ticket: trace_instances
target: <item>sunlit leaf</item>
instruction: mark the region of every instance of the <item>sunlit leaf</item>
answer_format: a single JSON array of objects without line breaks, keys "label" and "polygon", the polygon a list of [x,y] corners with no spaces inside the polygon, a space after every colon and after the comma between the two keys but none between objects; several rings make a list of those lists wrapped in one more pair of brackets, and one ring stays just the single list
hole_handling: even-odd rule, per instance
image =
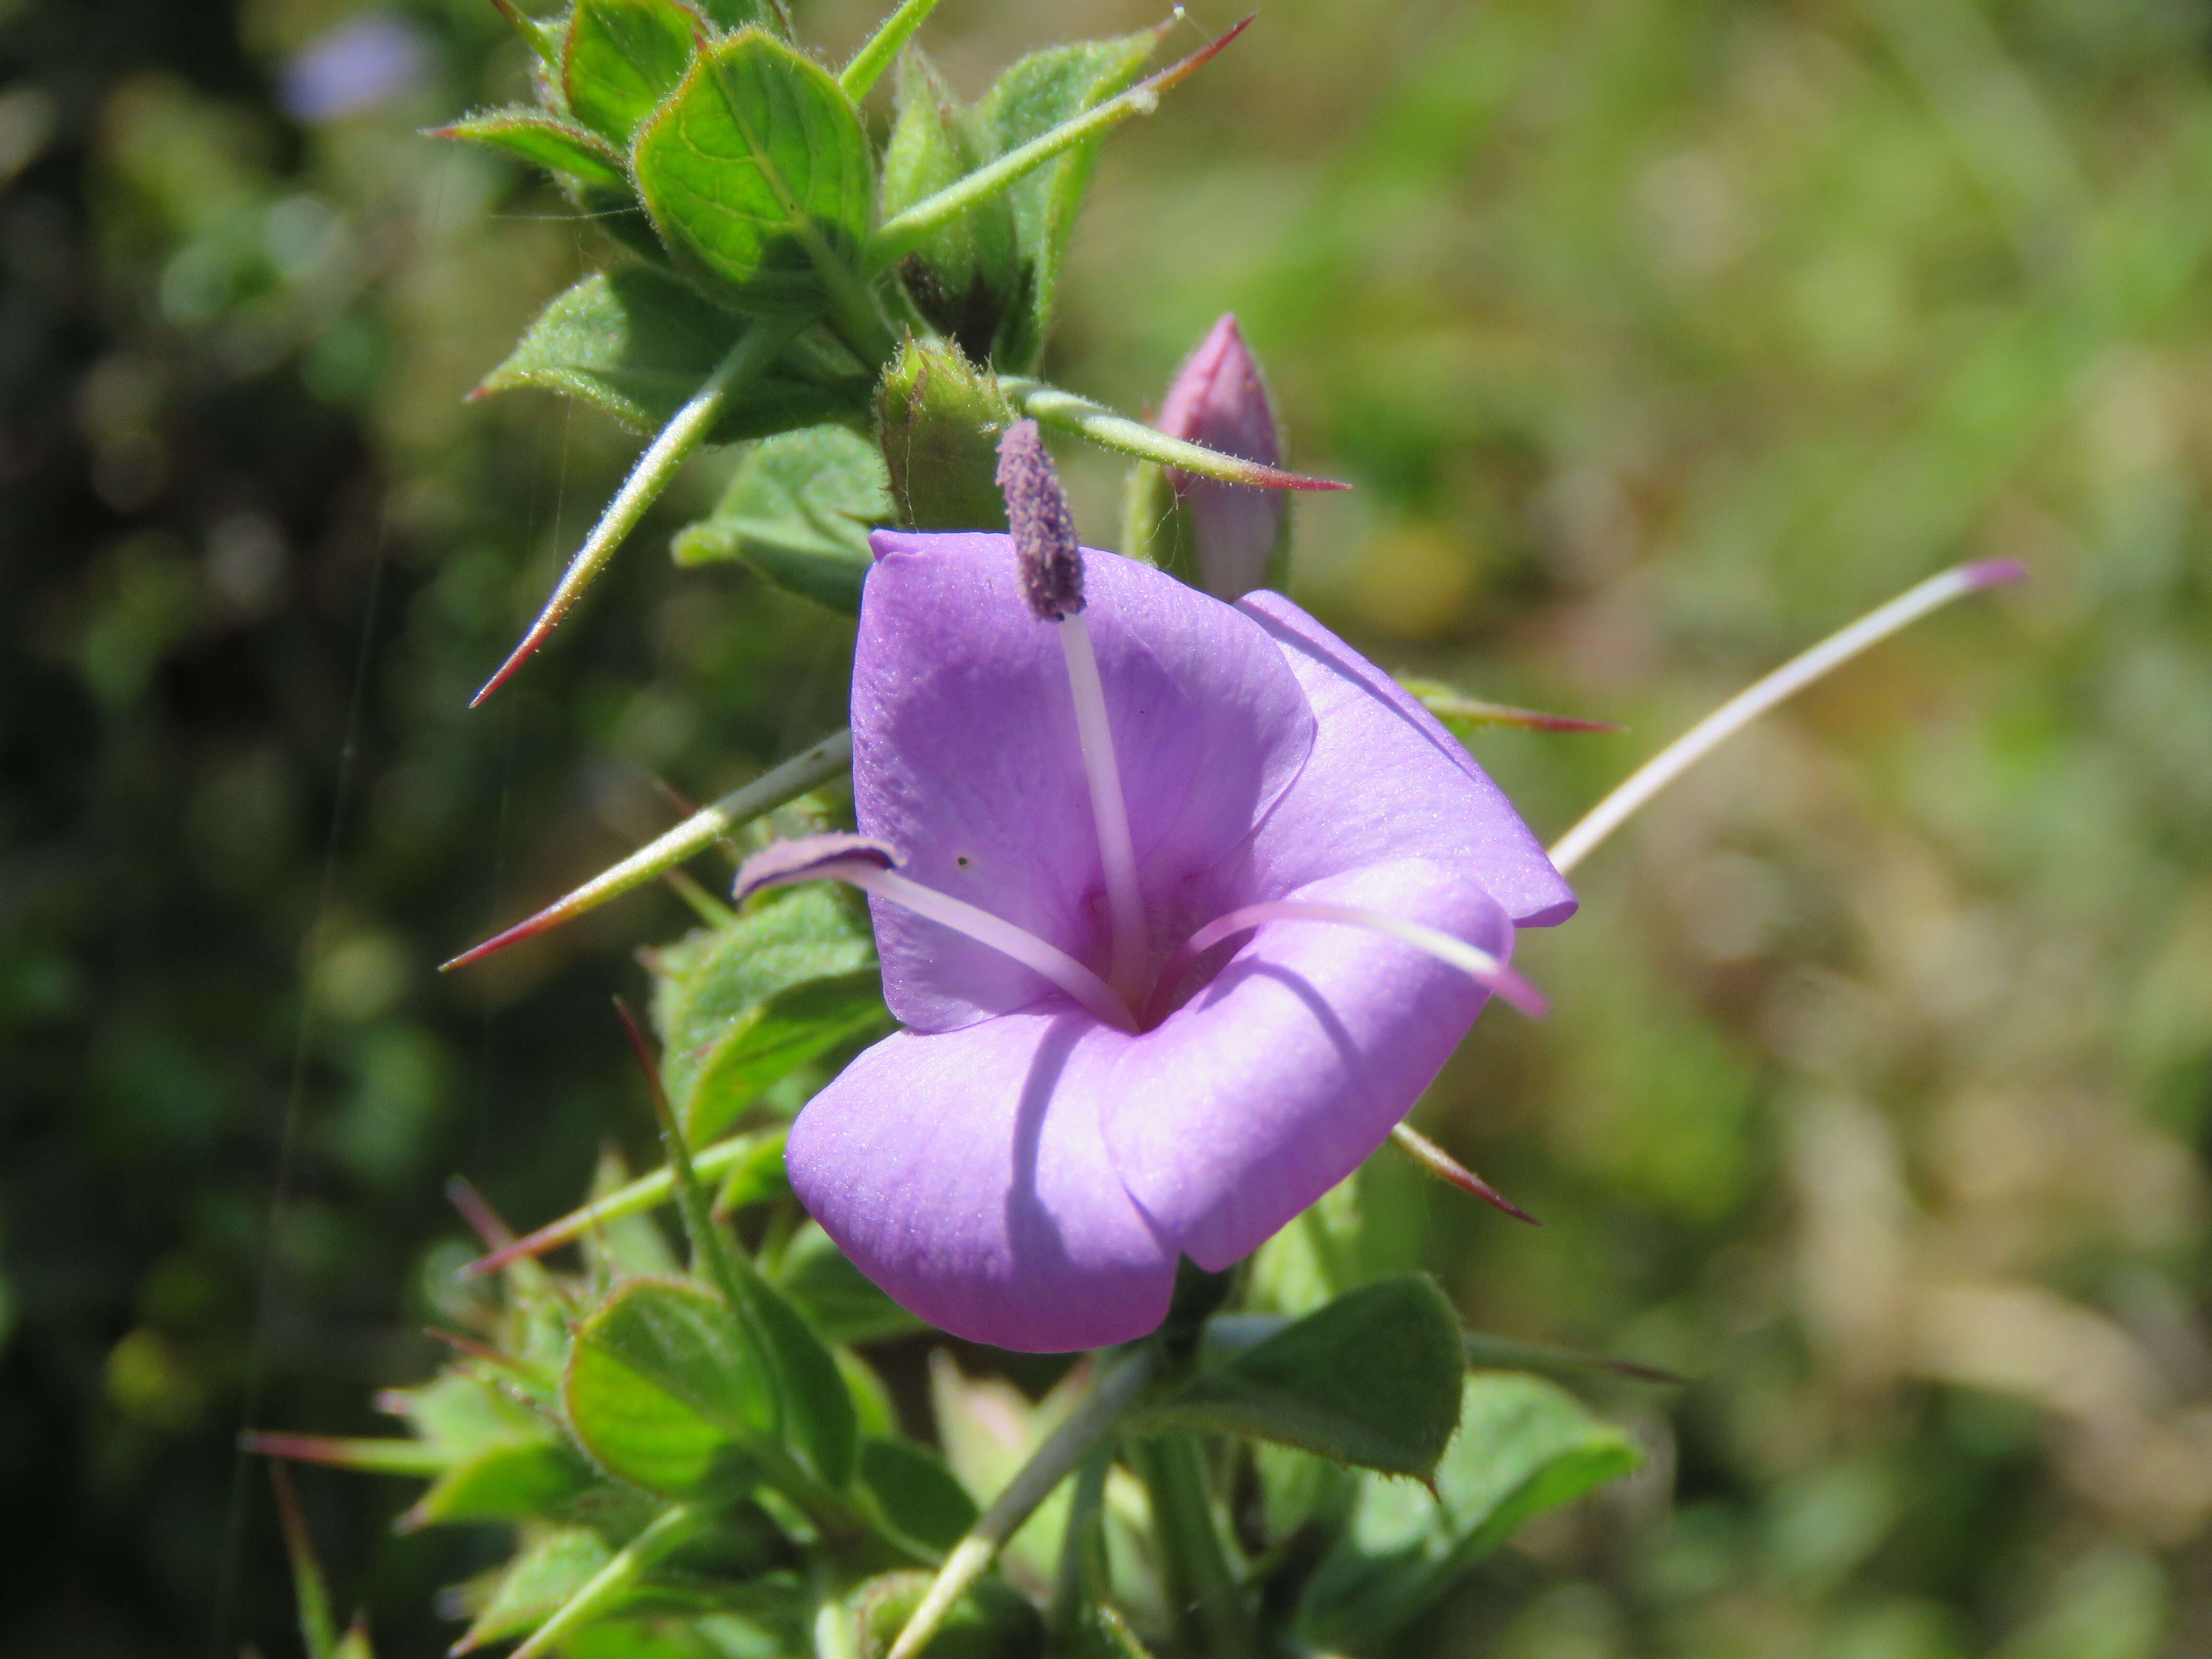
[{"label": "sunlit leaf", "polygon": [[[477,395],[528,386],[576,398],[640,432],[659,430],[684,405],[743,334],[748,324],[707,301],[688,284],[651,266],[631,265],[588,276],[551,301],[506,360],[481,382]],[[856,365],[815,341],[803,340],[786,349],[769,374],[747,382],[719,416],[708,440],[726,442],[865,412],[869,384]]]},{"label": "sunlit leaf", "polygon": [[[1149,30],[1121,37],[1051,47],[1019,60],[1002,74],[978,106],[978,118],[1003,155],[1128,88],[1156,48],[1159,36]],[[1049,323],[1067,244],[1096,161],[1099,141],[1092,139],[1018,182],[1010,191],[1018,254],[1024,272],[1025,293],[1000,330],[997,358],[1012,371],[1025,371],[1036,362]]]},{"label": "sunlit leaf", "polygon": [[562,61],[562,82],[569,108],[581,122],[619,145],[627,146],[637,128],[682,80],[705,20],[678,0],[577,0],[569,25]]},{"label": "sunlit leaf", "polygon": [[436,131],[434,135],[498,149],[589,187],[614,190],[626,189],[628,181],[623,155],[593,132],[532,108],[519,107],[485,112]]},{"label": "sunlit leaf", "polygon": [[886,1018],[873,978],[873,942],[861,914],[837,891],[815,887],[797,889],[750,909],[726,927],[696,932],[647,958],[655,975],[653,1021],[663,1045],[663,1079],[679,1122],[694,1146],[717,1137],[769,1082]]},{"label": "sunlit leaf", "polygon": [[714,1297],[689,1285],[640,1280],[613,1294],[577,1331],[565,1387],[568,1415],[580,1440],[610,1474],[663,1495],[684,1498],[707,1491],[730,1497],[749,1486],[758,1474],[757,1451],[776,1434],[776,1413],[772,1376],[755,1341],[738,1318]]},{"label": "sunlit leaf", "polygon": [[700,54],[679,88],[638,134],[631,158],[641,195],[678,260],[742,309],[823,310],[839,283],[851,286],[854,252],[869,223],[872,187],[870,150],[856,112],[826,70],[762,31],[750,28]]}]

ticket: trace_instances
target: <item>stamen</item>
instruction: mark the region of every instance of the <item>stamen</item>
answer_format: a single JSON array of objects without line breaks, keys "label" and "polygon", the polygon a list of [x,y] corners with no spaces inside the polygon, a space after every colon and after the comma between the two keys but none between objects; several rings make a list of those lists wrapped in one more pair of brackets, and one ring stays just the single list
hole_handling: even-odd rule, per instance
[{"label": "stamen", "polygon": [[1102,680],[1084,617],[1083,556],[1066,497],[1034,420],[1011,427],[1000,441],[997,480],[1005,495],[1024,595],[1038,619],[1054,623],[1065,658],[1103,874],[1111,926],[1109,981],[1121,999],[1133,1006],[1143,1000],[1147,935],[1136,857]]},{"label": "stamen", "polygon": [[891,854],[883,844],[856,836],[822,836],[776,844],[750,859],[738,875],[734,895],[740,900],[766,888],[814,879],[840,879],[1001,952],[1046,978],[1104,1023],[1129,1032],[1139,1029],[1123,998],[1079,961],[1036,935],[975,905],[933,890],[888,867]]},{"label": "stamen", "polygon": [[1279,901],[1243,907],[1213,921],[1189,937],[1167,964],[1148,1012],[1158,1018],[1188,964],[1215,944],[1268,921],[1282,920],[1316,921],[1360,927],[1414,947],[1463,972],[1530,1017],[1543,1018],[1548,1012],[1548,1004],[1529,982],[1491,953],[1436,928],[1354,907],[1297,901]]},{"label": "stamen", "polygon": [[1803,653],[1727,702],[1646,763],[1594,807],[1549,850],[1550,861],[1563,874],[1569,872],[1632,815],[1705,755],[1789,696],[1910,623],[1960,597],[2025,577],[2025,568],[2012,560],[1989,560],[1954,568],[1924,581]]}]

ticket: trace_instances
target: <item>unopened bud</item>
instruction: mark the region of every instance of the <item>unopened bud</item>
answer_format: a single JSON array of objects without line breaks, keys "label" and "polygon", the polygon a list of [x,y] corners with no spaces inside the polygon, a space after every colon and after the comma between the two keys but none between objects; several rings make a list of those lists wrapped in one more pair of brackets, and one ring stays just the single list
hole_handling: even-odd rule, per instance
[{"label": "unopened bud", "polygon": [[1082,554],[1068,501],[1035,420],[1024,420],[1009,428],[1000,442],[996,481],[1004,496],[1024,597],[1038,619],[1055,623],[1084,609]]},{"label": "unopened bud", "polygon": [[[1282,459],[1282,446],[1268,392],[1232,314],[1223,316],[1179,370],[1154,424],[1161,432],[1237,458],[1275,465]],[[1281,582],[1279,566],[1288,531],[1288,500],[1280,491],[1231,484],[1170,468],[1165,475],[1188,518],[1199,586],[1218,599],[1232,601],[1247,592]]]}]

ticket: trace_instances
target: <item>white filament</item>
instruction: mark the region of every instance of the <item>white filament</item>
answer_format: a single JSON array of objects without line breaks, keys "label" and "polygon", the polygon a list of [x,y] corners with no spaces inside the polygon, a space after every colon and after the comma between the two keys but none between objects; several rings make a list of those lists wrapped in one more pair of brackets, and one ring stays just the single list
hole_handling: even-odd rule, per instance
[{"label": "white filament", "polygon": [[1314,921],[1358,927],[1414,947],[1463,972],[1532,1018],[1541,1018],[1549,1011],[1546,1001],[1529,982],[1491,953],[1437,928],[1354,907],[1297,901],[1279,901],[1243,907],[1215,920],[1194,933],[1178,952],[1170,973],[1182,963],[1232,935],[1269,921],[1281,920]]},{"label": "white filament", "polygon": [[824,864],[809,872],[807,878],[832,878],[842,880],[997,951],[1045,977],[1105,1023],[1125,1030],[1135,1031],[1137,1024],[1122,996],[1079,961],[1026,930],[973,905],[864,860]]},{"label": "white filament", "polygon": [[1795,658],[1721,706],[1647,763],[1597,804],[1549,850],[1550,860],[1563,875],[1570,871],[1657,793],[1713,749],[1773,707],[1873,645],[1952,600],[2020,574],[2015,567],[1979,562],[1955,568],[1925,580]]},{"label": "white filament", "polygon": [[1143,1001],[1147,933],[1133,838],[1100,673],[1090,635],[1080,611],[1066,614],[1055,626],[1065,656],[1105,883],[1111,929],[1109,981],[1120,1000],[1133,1006]]}]

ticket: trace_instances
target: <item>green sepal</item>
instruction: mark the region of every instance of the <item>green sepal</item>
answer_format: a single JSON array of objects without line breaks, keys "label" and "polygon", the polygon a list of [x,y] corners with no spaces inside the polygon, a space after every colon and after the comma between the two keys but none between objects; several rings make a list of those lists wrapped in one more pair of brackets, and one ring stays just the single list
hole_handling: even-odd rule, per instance
[{"label": "green sepal", "polygon": [[866,1343],[926,1329],[926,1323],[902,1308],[856,1267],[818,1224],[809,1222],[796,1233],[777,1260],[772,1282],[793,1303],[823,1341],[843,1344]]},{"label": "green sepal", "polygon": [[1474,1560],[1504,1541],[1522,1523],[1638,1467],[1640,1454],[1623,1431],[1591,1416],[1571,1395],[1543,1379],[1510,1372],[1478,1372],[1462,1383],[1459,1430],[1433,1476],[1435,1495],[1403,1484],[1365,1477],[1352,1524],[1310,1581],[1299,1613],[1300,1633],[1323,1648],[1366,1648],[1377,1643],[1434,1603]]},{"label": "green sepal", "polygon": [[1004,501],[995,482],[999,436],[1018,417],[989,371],[977,368],[955,345],[943,340],[908,338],[876,390],[876,433],[901,524],[915,531],[1004,531],[1007,523]]},{"label": "green sepal", "polygon": [[695,43],[705,30],[705,19],[680,0],[577,0],[568,23],[561,63],[562,86],[568,106],[578,121],[626,149],[638,128],[682,81],[693,57]]},{"label": "green sepal", "polygon": [[[1005,315],[1024,285],[1011,192],[983,200],[933,233],[898,262],[898,273],[918,311],[932,325],[951,337],[976,362],[989,361]],[[976,115],[952,94],[919,49],[910,48],[900,60],[894,125],[884,160],[879,199],[885,220],[945,189],[996,155],[995,145]]]},{"label": "green sepal", "polygon": [[[483,380],[475,396],[520,388],[548,390],[576,398],[642,433],[665,428],[750,326],[707,301],[684,282],[647,265],[629,265],[586,277],[550,301],[507,359]],[[732,442],[836,418],[859,419],[868,407],[868,379],[845,353],[817,339],[805,337],[784,349],[770,374],[750,380],[720,414],[707,441]]]},{"label": "green sepal", "polygon": [[679,565],[738,559],[778,586],[848,615],[857,615],[862,581],[872,561],[867,539],[868,529],[891,522],[896,511],[882,455],[872,443],[847,427],[821,426],[767,438],[747,453],[712,514],[678,532],[672,550]]},{"label": "green sepal", "polygon": [[889,1021],[877,981],[872,939],[863,915],[842,893],[818,885],[781,892],[749,908],[724,928],[696,931],[672,945],[643,954],[655,980],[651,1018],[663,1047],[663,1080],[687,1143],[696,1146],[718,1137],[767,1086],[809,1060]]},{"label": "green sepal", "polygon": [[479,144],[501,149],[586,187],[627,191],[628,178],[623,154],[592,131],[534,108],[511,107],[483,112],[434,131],[430,136]]},{"label": "green sepal", "polygon": [[882,1521],[896,1534],[933,1551],[948,1552],[967,1534],[980,1515],[976,1504],[942,1460],[927,1448],[905,1440],[872,1437],[862,1443],[858,1468],[860,1483],[872,1500]]},{"label": "green sepal", "polygon": [[1173,1425],[1254,1437],[1316,1454],[1340,1462],[1394,1474],[1427,1478],[1443,1454],[1458,1419],[1462,1361],[1457,1319],[1442,1295],[1426,1278],[1404,1274],[1356,1289],[1194,1378],[1146,1413],[1146,1425]]},{"label": "green sepal", "polygon": [[823,68],[759,28],[748,28],[698,54],[682,82],[637,134],[630,155],[639,193],[678,264],[739,310],[761,312],[850,310],[861,293],[854,257],[869,225],[872,185],[870,149],[856,110]]},{"label": "green sepal", "polygon": [[[977,116],[998,154],[1006,154],[1128,88],[1152,54],[1160,36],[1148,30],[1124,36],[1047,48],[1019,60],[1003,73],[978,106]],[[1020,302],[1009,310],[1000,332],[994,359],[1010,372],[1028,373],[1041,356],[1070,238],[1096,163],[1099,141],[1091,139],[1016,182],[1008,191],[1023,287]]]}]

